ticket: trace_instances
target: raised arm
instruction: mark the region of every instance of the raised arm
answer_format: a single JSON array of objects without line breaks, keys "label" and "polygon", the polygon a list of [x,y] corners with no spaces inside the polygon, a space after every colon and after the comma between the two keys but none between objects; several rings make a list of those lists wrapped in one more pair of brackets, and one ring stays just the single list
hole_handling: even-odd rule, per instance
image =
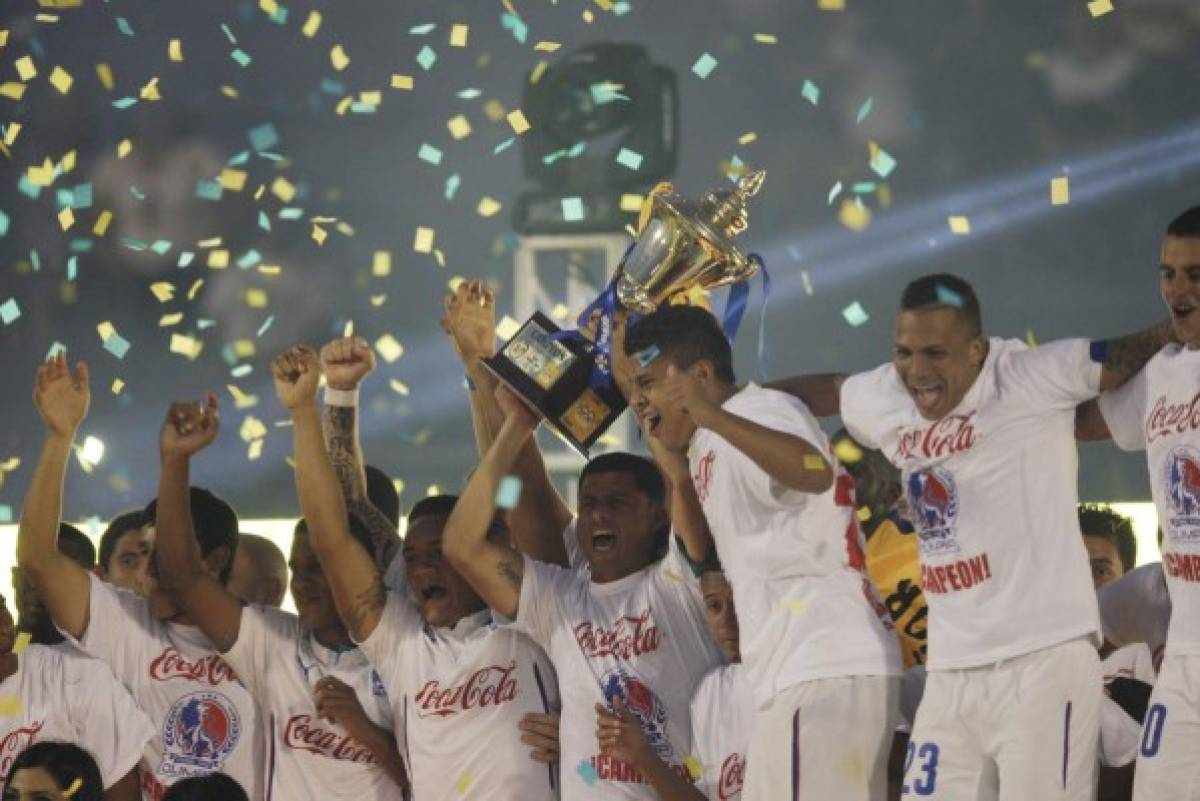
[{"label": "raised arm", "polygon": [[372,557],[350,534],[345,501],[323,441],[316,394],[320,373],[318,355],[306,346],[296,346],[275,359],[272,366],[274,384],[277,395],[290,414],[293,422],[295,478],[302,513],[308,524],[310,540],[322,566],[340,616],[354,640],[361,642],[369,637],[379,623],[386,598],[380,571]]},{"label": "raised arm", "polygon": [[768,383],[764,386],[795,396],[804,402],[814,416],[823,417],[840,414],[840,396],[841,388],[847,376],[839,373],[809,374],[793,376]]},{"label": "raised arm", "polygon": [[89,377],[86,363],[79,362],[72,373],[66,363],[64,354],[60,353],[37,370],[33,393],[34,403],[45,425],[45,436],[42,450],[25,498],[18,530],[17,559],[22,572],[31,582],[56,624],[76,639],[82,638],[88,623],[90,588],[88,575],[80,565],[58,551],[57,538],[62,509],[63,486],[66,467],[79,425],[86,416],[90,401]]},{"label": "raised arm", "polygon": [[1165,321],[1138,332],[1121,337],[1093,342],[1094,359],[1098,355],[1102,364],[1100,391],[1110,390],[1122,384],[1142,369],[1146,362],[1167,344],[1173,340],[1174,334],[1170,321]]},{"label": "raised arm", "polygon": [[518,399],[506,390],[499,390],[498,399],[507,416],[490,448],[475,470],[447,522],[443,533],[443,552],[450,562],[492,609],[511,619],[516,617],[524,574],[524,563],[520,554],[510,546],[491,541],[486,537],[496,510],[495,499],[501,480],[509,471],[521,449],[530,438],[538,423],[537,417]]},{"label": "raised arm", "polygon": [[1111,435],[1107,424],[1100,410],[1098,400],[1092,399],[1076,407],[1075,422],[1075,438],[1080,441],[1098,441],[1110,439]]},{"label": "raised arm", "polygon": [[715,567],[716,559],[715,548],[710,530],[692,480],[687,459],[683,453],[668,450],[659,440],[644,430],[644,437],[669,489],[669,507],[672,533],[682,541],[689,560],[696,565],[710,565]]},{"label": "raised arm", "polygon": [[350,512],[362,522],[371,534],[375,562],[385,570],[400,545],[400,537],[391,521],[371,503],[367,495],[365,465],[359,436],[358,393],[362,381],[375,370],[376,360],[370,345],[363,338],[347,337],[334,340],[324,346],[320,352],[321,368],[326,378],[325,407],[323,418],[323,428],[327,452]]},{"label": "raised arm", "polygon": [[193,456],[211,444],[219,431],[219,413],[216,396],[209,392],[203,407],[198,403],[173,403],[169,410],[160,435],[160,477],[156,521],[156,555],[160,587],[171,595],[190,619],[195,623],[221,652],[228,651],[237,642],[244,605],[206,568],[194,530],[190,507],[190,463]]}]

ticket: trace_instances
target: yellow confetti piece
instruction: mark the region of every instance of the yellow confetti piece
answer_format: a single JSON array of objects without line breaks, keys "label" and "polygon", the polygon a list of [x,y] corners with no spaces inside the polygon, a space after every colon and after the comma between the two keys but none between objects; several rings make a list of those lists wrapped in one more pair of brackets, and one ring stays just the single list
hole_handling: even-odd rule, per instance
[{"label": "yellow confetti piece", "polygon": [[644,202],[644,196],[639,194],[627,194],[621,195],[619,207],[624,212],[639,212]]},{"label": "yellow confetti piece", "polygon": [[150,101],[157,101],[161,99],[161,95],[158,88],[158,78],[157,76],[150,79],[139,91],[139,95],[143,100]]},{"label": "yellow confetti piece", "polygon": [[258,397],[254,395],[244,393],[241,389],[234,385],[227,385],[227,389],[235,401],[235,408],[240,410],[252,408],[258,404]]},{"label": "yellow confetti piece", "polygon": [[472,130],[469,120],[462,113],[452,118],[447,122],[447,126],[452,137],[456,140],[460,140],[469,136]]},{"label": "yellow confetti piece", "polygon": [[280,266],[276,265],[267,265],[260,265],[256,268],[259,273],[265,276],[272,277],[278,276],[282,271]]},{"label": "yellow confetti piece", "polygon": [[391,389],[401,396],[408,396],[410,393],[409,387],[405,384],[397,379],[391,379],[389,383]]},{"label": "yellow confetti piece", "polygon": [[860,461],[863,457],[863,451],[856,443],[847,438],[843,438],[834,443],[832,450],[836,458],[843,464],[852,465]]},{"label": "yellow confetti piece", "polygon": [[531,127],[526,117],[521,109],[515,109],[507,114],[507,121],[516,135],[520,135],[528,131]]},{"label": "yellow confetti piece", "polygon": [[71,172],[76,165],[77,157],[77,150],[71,150],[64,155],[59,164],[60,171],[64,174]]},{"label": "yellow confetti piece", "polygon": [[17,122],[11,122],[5,130],[4,141],[9,147],[13,146],[18,135],[22,127],[21,123]]},{"label": "yellow confetti piece", "polygon": [[188,301],[193,301],[205,282],[204,278],[200,278],[195,281],[189,289],[187,296]]},{"label": "yellow confetti piece", "polygon": [[391,77],[391,87],[395,89],[404,90],[412,90],[414,85],[413,77],[409,75],[399,74],[393,74]]},{"label": "yellow confetti piece", "polygon": [[872,217],[870,210],[864,205],[851,199],[845,199],[841,205],[839,211],[839,222],[851,230],[860,231],[864,229],[870,224]]},{"label": "yellow confetti piece", "polygon": [[27,175],[29,182],[36,186],[47,187],[51,185],[55,178],[55,172],[53,163],[47,158],[41,167],[32,165],[27,169]]},{"label": "yellow confetti piece", "polygon": [[185,356],[190,360],[194,360],[199,356],[203,346],[202,342],[190,336],[179,334],[172,334],[170,341],[170,352]]},{"label": "yellow confetti piece", "polygon": [[413,246],[413,250],[419,253],[429,253],[432,251],[435,234],[435,230],[427,227],[418,227],[415,232]]},{"label": "yellow confetti piece", "polygon": [[58,221],[63,231],[69,230],[73,225],[75,220],[73,212],[70,207],[65,207],[58,213]]},{"label": "yellow confetti piece", "polygon": [[22,713],[22,704],[19,696],[0,696],[0,716],[7,717],[20,717]]},{"label": "yellow confetti piece", "polygon": [[504,105],[499,100],[491,99],[484,103],[483,108],[485,114],[491,122],[498,122],[505,117],[506,113]]},{"label": "yellow confetti piece", "polygon": [[275,179],[271,185],[271,190],[273,194],[285,203],[290,203],[294,197],[296,190],[294,185],[286,179],[281,176]]},{"label": "yellow confetti piece", "polygon": [[243,441],[248,442],[258,439],[261,439],[267,435],[268,430],[261,420],[251,415],[247,415],[242,424],[239,431],[239,436]]},{"label": "yellow confetti piece", "polygon": [[183,312],[175,312],[162,315],[158,323],[159,327],[169,327],[177,324],[183,320],[184,316]]},{"label": "yellow confetti piece", "polygon": [[757,134],[754,132],[747,132],[739,137],[738,142],[741,145],[747,145],[757,141]]},{"label": "yellow confetti piece", "polygon": [[[470,772],[466,772],[458,780],[456,784],[456,790],[459,796],[465,796],[468,789],[473,781]],[[438,494],[436,493],[428,493],[431,495]],[[430,488],[433,489],[435,485]]]},{"label": "yellow confetti piece", "polygon": [[112,91],[114,87],[114,77],[110,66],[106,63],[98,63],[95,68],[99,79],[101,83],[107,91]]},{"label": "yellow confetti piece", "polygon": [[1028,345],[1031,349],[1036,349],[1038,345],[1037,340],[1032,329],[1027,329],[1026,337],[1026,341]]},{"label": "yellow confetti piece", "polygon": [[965,216],[952,216],[948,218],[948,224],[951,232],[957,235],[965,235],[970,233],[971,228],[969,218]]},{"label": "yellow confetti piece", "polygon": [[561,43],[553,41],[542,40],[535,45],[533,49],[540,52],[549,52],[551,53],[556,51],[561,48]]},{"label": "yellow confetti piece", "polygon": [[845,0],[818,0],[817,4],[818,10],[829,11],[841,11],[845,9]]},{"label": "yellow confetti piece", "polygon": [[111,393],[115,395],[120,394],[124,387],[125,383],[122,379],[116,377],[113,381],[110,388]]},{"label": "yellow confetti piece", "polygon": [[796,614],[801,614],[806,612],[809,607],[809,602],[805,599],[798,599],[791,598],[782,600],[781,606],[785,609]]},{"label": "yellow confetti piece", "polygon": [[0,29],[0,47],[6,46],[9,33],[7,29]]},{"label": "yellow confetti piece", "polygon": [[274,0],[259,0],[258,6],[263,12],[269,16],[274,16],[278,11],[278,3]]},{"label": "yellow confetti piece", "polygon": [[251,441],[248,447],[247,458],[252,461],[261,457],[264,441],[262,438]]},{"label": "yellow confetti piece", "polygon": [[359,102],[368,105],[377,106],[381,104],[382,100],[382,93],[377,90],[372,90],[368,91],[363,91],[359,93]]},{"label": "yellow confetti piece", "polygon": [[183,58],[182,45],[180,39],[171,39],[168,46],[168,54],[170,62],[183,62]]},{"label": "yellow confetti piece", "polygon": [[31,57],[27,55],[16,60],[14,63],[18,76],[21,81],[28,81],[37,76],[37,69]]},{"label": "yellow confetti piece", "polygon": [[335,70],[340,71],[344,70],[349,65],[350,60],[341,44],[337,44],[330,50],[330,60],[331,64]]},{"label": "yellow confetti piece", "polygon": [[756,33],[753,38],[755,42],[762,44],[770,44],[772,45],[777,43],[777,36],[773,34],[763,33]]},{"label": "yellow confetti piece", "polygon": [[387,277],[391,272],[391,256],[389,251],[377,251],[373,254],[372,269],[372,275],[375,277]]},{"label": "yellow confetti piece", "polygon": [[402,356],[404,352],[403,346],[390,334],[385,334],[375,341],[374,346],[382,358],[389,363],[394,362]]},{"label": "yellow confetti piece", "polygon": [[469,26],[465,24],[456,24],[452,26],[449,41],[450,46],[455,47],[466,47],[468,42],[469,30]]},{"label": "yellow confetti piece", "polygon": [[15,100],[21,100],[27,88],[25,84],[16,82],[6,82],[0,85],[0,95]]},{"label": "yellow confetti piece", "polygon": [[247,176],[245,171],[229,168],[224,168],[218,177],[218,183],[225,189],[232,191],[240,191],[244,188]]},{"label": "yellow confetti piece", "polygon": [[703,775],[703,766],[699,759],[693,755],[688,755],[685,760],[685,766],[693,781],[698,781]]},{"label": "yellow confetti piece", "polygon": [[1112,0],[1093,0],[1086,5],[1090,13],[1093,18],[1099,17],[1108,14],[1115,10]]},{"label": "yellow confetti piece", "polygon": [[312,238],[319,246],[323,245],[327,237],[327,233],[324,228],[320,227],[319,225],[313,224],[311,234]]},{"label": "yellow confetti piece", "polygon": [[856,510],[856,516],[860,523],[864,523],[870,520],[872,516],[871,508],[864,506]]},{"label": "yellow confetti piece", "polygon": [[224,269],[228,267],[230,256],[229,250],[223,249],[217,249],[209,252],[206,263],[209,268],[214,269]]},{"label": "yellow confetti piece", "polygon": [[548,67],[548,62],[544,61],[539,61],[530,74],[529,81],[531,85],[537,84],[540,80]]},{"label": "yellow confetti piece", "polygon": [[130,139],[124,139],[117,145],[117,155],[118,159],[124,159],[132,150],[132,145]]},{"label": "yellow confetti piece", "polygon": [[484,218],[491,217],[498,213],[502,209],[502,204],[489,196],[483,196],[480,200],[477,207],[477,213]]},{"label": "yellow confetti piece", "polygon": [[446,264],[445,256],[443,251],[439,249],[434,249],[433,253],[435,260],[439,267],[444,268]]},{"label": "yellow confetti piece", "polygon": [[14,653],[19,654],[23,653],[31,643],[32,639],[32,634],[29,632],[19,632],[16,637],[13,649]]},{"label": "yellow confetti piece", "polygon": [[59,66],[55,66],[49,78],[50,83],[62,94],[65,95],[69,92],[74,80],[72,76],[65,70]]},{"label": "yellow confetti piece", "polygon": [[1069,177],[1064,176],[1052,178],[1050,189],[1052,205],[1065,205],[1069,203],[1070,197]]},{"label": "yellow confetti piece", "polygon": [[106,233],[113,216],[111,211],[107,210],[102,210],[93,227],[93,234],[98,237],[103,237]]},{"label": "yellow confetti piece", "polygon": [[174,298],[175,289],[173,285],[166,281],[159,281],[151,284],[149,288],[152,293],[160,303],[164,303],[168,302]]},{"label": "yellow confetti piece", "polygon": [[515,336],[522,325],[510,316],[504,315],[497,326],[496,331],[497,336],[503,340],[508,340]]},{"label": "yellow confetti piece", "polygon": [[233,348],[235,356],[240,359],[248,359],[256,356],[256,346],[253,340],[245,339],[240,339],[233,342]]},{"label": "yellow confetti piece", "polygon": [[595,17],[593,13],[590,9],[586,9],[582,12],[581,16],[583,20],[586,24],[593,24]]},{"label": "yellow confetti piece", "polygon": [[252,308],[266,308],[269,302],[268,295],[264,290],[256,288],[248,288],[245,293],[245,300],[247,305]]},{"label": "yellow confetti piece", "polygon": [[232,87],[225,85],[221,85],[220,89],[223,94],[232,99],[239,99],[239,94],[238,90]]},{"label": "yellow confetti piece", "polygon": [[321,26],[322,16],[318,11],[311,11],[308,16],[302,28],[302,32],[305,37],[312,38],[315,36]]},{"label": "yellow confetti piece", "polygon": [[811,454],[806,454],[803,458],[803,466],[805,470],[818,471],[824,471],[827,465],[824,459],[819,456]]},{"label": "yellow confetti piece", "polygon": [[386,294],[373,295],[369,296],[369,300],[373,308],[377,308],[381,306],[386,302],[387,296]]},{"label": "yellow confetti piece", "polygon": [[223,241],[222,237],[218,236],[207,239],[198,241],[197,247],[206,249],[211,248],[220,247]]}]

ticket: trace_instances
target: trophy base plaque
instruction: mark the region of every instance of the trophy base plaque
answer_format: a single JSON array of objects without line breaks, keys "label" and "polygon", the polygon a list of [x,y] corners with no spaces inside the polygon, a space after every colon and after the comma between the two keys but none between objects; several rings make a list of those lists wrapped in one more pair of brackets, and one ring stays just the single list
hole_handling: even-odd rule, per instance
[{"label": "trophy base plaque", "polygon": [[613,383],[606,387],[593,387],[591,383],[595,364],[595,356],[576,338],[554,338],[562,330],[542,313],[536,312],[494,356],[481,360],[484,366],[528,405],[542,416],[555,432],[584,457],[588,457],[590,448],[626,407],[626,402]]}]

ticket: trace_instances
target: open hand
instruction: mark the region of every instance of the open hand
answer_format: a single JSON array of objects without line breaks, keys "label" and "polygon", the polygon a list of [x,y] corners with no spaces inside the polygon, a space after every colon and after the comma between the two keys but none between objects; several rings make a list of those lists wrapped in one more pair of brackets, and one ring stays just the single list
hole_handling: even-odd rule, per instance
[{"label": "open hand", "polygon": [[276,393],[283,405],[290,410],[294,410],[306,402],[315,403],[320,376],[320,368],[318,356],[311,348],[303,345],[297,345],[278,356],[272,363],[272,372]]},{"label": "open hand", "polygon": [[597,722],[596,734],[601,753],[612,756],[644,772],[644,768],[658,758],[646,739],[641,723],[625,705],[623,699],[618,697],[613,700],[614,710],[610,711],[601,704],[596,704]]},{"label": "open hand", "polygon": [[366,340],[360,337],[345,337],[332,340],[320,350],[320,363],[328,384],[331,388],[339,390],[354,390],[376,367],[375,354]]},{"label": "open hand", "polygon": [[361,743],[369,742],[376,729],[375,725],[366,714],[353,689],[347,684],[332,676],[326,676],[319,680],[314,690],[314,701],[319,717],[333,724],[339,725],[349,734]]},{"label": "open hand", "polygon": [[459,356],[465,363],[472,364],[479,359],[494,355],[496,330],[494,291],[477,279],[460,283],[456,289],[448,293],[444,299],[445,312],[441,322],[443,330],[450,338]]},{"label": "open hand", "polygon": [[64,352],[59,352],[39,368],[36,374],[33,395],[34,403],[49,432],[59,435],[73,438],[81,422],[86,416],[90,402],[89,374],[86,363],[81,361],[77,363],[73,372],[68,368]]},{"label": "open hand", "polygon": [[172,403],[168,410],[160,436],[160,453],[163,458],[172,457],[188,458],[211,444],[219,430],[218,400],[213,393],[207,393],[204,403],[190,402],[184,403],[180,402]]},{"label": "open hand", "polygon": [[519,721],[518,728],[522,733],[520,742],[531,747],[530,758],[534,761],[544,763],[556,763],[560,761],[560,712],[549,713],[528,713]]}]

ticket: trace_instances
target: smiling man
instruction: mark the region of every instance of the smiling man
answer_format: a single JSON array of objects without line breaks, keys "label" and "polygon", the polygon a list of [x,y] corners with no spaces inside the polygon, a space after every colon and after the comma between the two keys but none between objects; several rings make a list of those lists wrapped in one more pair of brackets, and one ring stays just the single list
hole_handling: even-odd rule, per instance
[{"label": "smiling man", "polygon": [[797,394],[818,414],[841,413],[849,433],[868,447],[880,449],[902,472],[908,503],[919,533],[922,582],[929,608],[928,683],[913,727],[905,785],[914,795],[936,799],[973,798],[982,790],[1003,799],[1084,800],[1094,794],[1101,688],[1096,597],[1077,517],[1077,457],[1074,439],[1075,406],[1128,380],[1171,336],[1167,323],[1112,341],[1062,340],[1031,348],[1021,341],[983,337],[980,304],[970,284],[955,275],[935,274],[917,279],[904,288],[896,321],[892,363],[852,376],[807,376],[778,383]]}]

